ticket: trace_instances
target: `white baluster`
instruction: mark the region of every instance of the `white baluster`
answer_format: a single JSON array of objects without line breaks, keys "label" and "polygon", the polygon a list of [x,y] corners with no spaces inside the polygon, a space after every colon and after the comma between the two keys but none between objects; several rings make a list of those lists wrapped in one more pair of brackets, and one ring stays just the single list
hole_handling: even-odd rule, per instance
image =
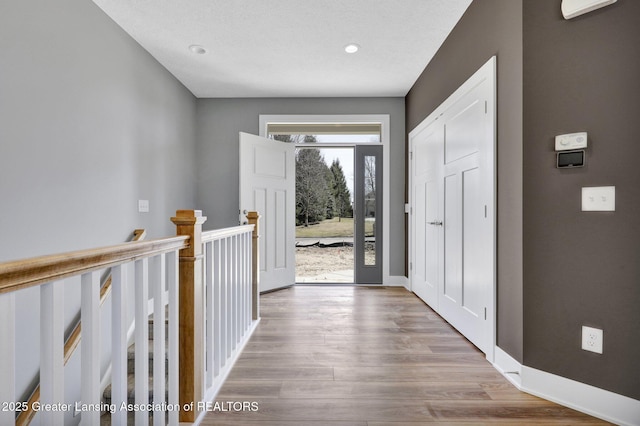
[{"label": "white baluster", "polygon": [[244,234],[240,234],[237,236],[238,240],[238,247],[239,259],[238,263],[239,277],[238,281],[239,301],[239,310],[238,314],[239,322],[239,337],[241,340],[244,334],[245,326],[245,304],[246,296],[244,291],[245,275],[245,270],[244,266],[245,262],[244,239]]},{"label": "white baluster", "polygon": [[[178,399],[179,349],[178,336],[179,330],[178,318],[179,296],[178,287],[179,283],[178,252],[173,252],[166,255],[167,273],[167,288],[169,308],[168,333],[168,403],[175,407],[178,405]],[[168,415],[169,421],[169,425],[177,425],[179,412],[176,410],[170,410]]]},{"label": "white baluster", "polygon": [[232,294],[230,310],[232,323],[232,350],[235,351],[237,344],[237,340],[238,326],[237,322],[238,300],[237,287],[238,277],[237,268],[238,260],[236,239],[234,235],[229,238],[231,245],[231,264],[232,278],[230,283],[231,285],[231,296]]},{"label": "white baluster", "polygon": [[227,336],[225,362],[229,359],[235,346],[234,343],[233,303],[233,282],[234,278],[233,271],[233,250],[231,240],[228,236],[225,240],[226,242],[226,264],[227,276],[225,281],[226,295],[227,296],[225,309],[227,329]]},{"label": "white baluster", "polygon": [[81,351],[81,402],[85,405],[85,409],[82,413],[81,425],[99,425],[100,410],[94,409],[100,405],[100,337],[99,316],[100,282],[98,272],[91,272],[81,275],[81,316],[82,328]]},{"label": "white baluster", "polygon": [[234,240],[236,259],[234,268],[236,271],[235,287],[236,301],[235,307],[236,329],[236,342],[235,346],[237,347],[241,337],[242,325],[241,321],[242,309],[241,286],[241,262],[240,239],[240,235],[234,235]]},{"label": "white baluster", "polygon": [[251,282],[252,277],[251,272],[251,258],[252,252],[251,250],[252,236],[250,232],[245,233],[245,280],[246,302],[246,322],[245,331],[247,331],[251,325],[252,319],[252,305]]},{"label": "white baluster", "polygon": [[221,246],[222,242],[220,240],[216,240],[213,247],[214,251],[213,257],[214,255],[213,263],[215,268],[213,276],[213,304],[214,308],[213,317],[214,339],[213,350],[214,348],[213,370],[214,378],[217,377],[220,371],[222,354],[221,350],[222,346],[222,340],[223,332],[221,328],[222,322],[222,318],[221,275],[222,271],[221,262]]},{"label": "white baluster", "polygon": [[126,286],[127,278],[127,274],[126,266],[116,266],[112,268],[112,334],[111,336],[112,342],[111,403],[115,405],[116,409],[112,414],[111,419],[111,424],[116,425],[123,425],[127,423],[127,410],[120,410],[123,403],[127,404],[127,375],[128,371],[127,358],[127,330],[128,326],[126,318],[127,308]]},{"label": "white baluster", "polygon": [[206,370],[205,387],[207,389],[213,385],[213,378],[214,370],[213,366],[214,358],[214,348],[213,344],[214,340],[214,322],[213,276],[215,269],[213,262],[214,251],[213,248],[213,242],[209,242],[205,244],[204,254],[205,258],[205,287],[206,301],[205,310],[206,324],[205,350]]},{"label": "white baluster", "polygon": [[[64,404],[64,398],[64,282],[43,283],[40,287],[40,401],[43,404]],[[44,410],[41,413],[41,424],[64,424],[64,411]]]},{"label": "white baluster", "polygon": [[[155,404],[162,404],[165,400],[165,365],[166,361],[165,344],[165,311],[164,296],[166,284],[166,264],[164,255],[160,255],[156,257],[157,261],[152,288],[154,304],[153,323],[153,332],[154,336],[153,347],[153,400]],[[153,422],[154,426],[160,426],[165,425],[165,413],[160,411],[153,411]]]},{"label": "white baluster", "polygon": [[[148,260],[147,258],[135,261],[135,334],[135,372],[134,376],[135,380],[135,403],[141,405],[145,405],[149,403],[149,367],[148,334]],[[140,425],[148,423],[148,413],[142,410],[135,412],[135,423]]]},{"label": "white baluster", "polygon": [[[0,396],[0,402],[16,402],[15,391],[15,292],[6,294],[0,294],[0,361]],[[10,410],[0,410],[0,424],[5,425],[15,425],[15,412]]]},{"label": "white baluster", "polygon": [[229,325],[227,313],[228,307],[228,260],[227,239],[222,239],[220,242],[220,249],[221,253],[220,262],[220,268],[221,272],[220,277],[220,329],[221,333],[220,356],[220,364],[221,368],[225,366],[228,354],[228,347]]}]

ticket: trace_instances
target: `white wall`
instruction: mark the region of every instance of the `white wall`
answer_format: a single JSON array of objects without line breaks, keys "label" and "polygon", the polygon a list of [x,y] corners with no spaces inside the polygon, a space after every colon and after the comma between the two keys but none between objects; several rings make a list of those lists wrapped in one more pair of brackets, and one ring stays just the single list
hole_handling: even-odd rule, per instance
[{"label": "white wall", "polygon": [[[127,240],[134,228],[147,228],[150,237],[173,235],[175,229],[169,219],[179,208],[195,208],[194,169],[196,98],[89,0],[8,0],[0,3],[0,261],[117,243]],[[18,395],[34,379],[38,364],[37,333],[29,330],[39,322],[38,291],[28,290],[18,295],[18,339],[19,351],[17,373]],[[80,305],[77,285],[65,291],[68,321]],[[150,199],[150,213],[137,213],[137,199]]]}]

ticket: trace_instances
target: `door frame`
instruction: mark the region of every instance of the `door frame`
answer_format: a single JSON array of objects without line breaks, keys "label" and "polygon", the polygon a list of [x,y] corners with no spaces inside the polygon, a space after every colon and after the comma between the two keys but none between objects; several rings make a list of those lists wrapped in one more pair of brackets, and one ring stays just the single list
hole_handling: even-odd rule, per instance
[{"label": "door frame", "polygon": [[[490,134],[491,144],[491,152],[481,154],[484,158],[484,163],[491,172],[492,187],[488,189],[490,193],[487,204],[487,216],[490,220],[491,232],[491,293],[487,298],[486,317],[489,339],[486,357],[490,362],[494,362],[496,344],[497,292],[497,161],[496,153],[497,129],[497,76],[496,72],[497,66],[497,57],[493,56],[418,125],[409,132],[409,156],[413,151],[413,137],[423,131],[437,120],[456,102],[472,89],[485,81],[489,81],[491,85],[486,107],[491,124],[487,130]],[[408,173],[409,181],[409,205],[412,209],[414,202],[413,185],[413,162],[409,160],[409,169]],[[415,263],[413,245],[413,214],[409,221],[409,261]],[[409,273],[409,286],[413,292],[412,269]],[[438,285],[442,286],[442,279],[439,279]],[[438,288],[438,298],[442,289]],[[434,309],[438,312],[438,306]]]},{"label": "door frame", "polygon": [[389,225],[390,211],[389,192],[390,160],[389,156],[390,150],[390,115],[386,114],[330,115],[261,115],[259,117],[259,135],[263,137],[267,137],[267,125],[273,123],[377,123],[381,124],[381,142],[374,145],[383,145],[383,196],[382,200],[383,204],[383,236],[382,265],[383,269],[382,284],[386,285],[392,282],[390,275],[389,258],[390,258],[389,237]]}]

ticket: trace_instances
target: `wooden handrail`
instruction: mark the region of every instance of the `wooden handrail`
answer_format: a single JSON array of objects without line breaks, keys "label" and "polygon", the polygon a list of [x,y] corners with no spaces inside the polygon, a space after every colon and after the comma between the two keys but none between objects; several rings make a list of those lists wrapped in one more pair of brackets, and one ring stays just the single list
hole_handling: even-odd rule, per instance
[{"label": "wooden handrail", "polygon": [[[29,425],[36,413],[34,409],[34,403],[39,402],[40,398],[40,384],[38,383],[28,399],[26,410],[19,412],[16,421],[16,426],[24,426]],[[76,323],[64,344],[64,365],[66,366],[68,362],[80,343],[81,337],[81,321],[79,318]],[[112,278],[111,272],[109,273],[100,289],[100,306],[104,303],[111,290]],[[147,232],[143,229],[136,229],[133,233],[133,237],[131,242],[137,242],[143,240]]]},{"label": "wooden handrail", "polygon": [[[44,256],[28,259],[0,263],[0,295],[123,264],[166,253],[179,251],[177,278],[179,306],[173,305],[177,310],[178,344],[171,346],[178,349],[178,357],[171,358],[179,362],[180,375],[175,368],[173,383],[178,383],[178,388],[172,391],[181,404],[203,400],[205,363],[204,358],[204,307],[202,302],[204,295],[203,259],[205,243],[252,232],[252,302],[249,320],[259,318],[258,300],[259,296],[258,277],[258,213],[250,212],[249,225],[202,232],[202,224],[207,220],[198,210],[178,210],[172,220],[177,228],[177,236],[155,240],[131,242],[105,247]],[[72,331],[64,346],[63,360],[66,365],[80,339],[81,326],[77,325]],[[180,421],[194,421],[198,410],[179,411]],[[109,276],[100,290],[101,304],[110,291]],[[28,405],[32,407],[34,401],[41,399],[39,386],[33,393]],[[27,425],[33,413],[24,421],[16,419],[19,425]]]},{"label": "wooden handrail", "polygon": [[0,264],[0,294],[27,288],[96,270],[103,269],[120,264],[159,254],[188,248],[190,244],[188,236],[176,236],[167,238],[138,242],[131,242],[100,248],[44,256],[23,260],[13,261]]}]

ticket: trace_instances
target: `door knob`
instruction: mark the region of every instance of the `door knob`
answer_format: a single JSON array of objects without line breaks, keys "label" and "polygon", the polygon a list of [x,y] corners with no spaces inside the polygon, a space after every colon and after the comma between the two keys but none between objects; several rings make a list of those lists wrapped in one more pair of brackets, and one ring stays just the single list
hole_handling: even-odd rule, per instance
[{"label": "door knob", "polygon": [[434,221],[430,222],[426,222],[430,225],[438,226],[442,226],[443,224],[443,222],[441,221]]}]

